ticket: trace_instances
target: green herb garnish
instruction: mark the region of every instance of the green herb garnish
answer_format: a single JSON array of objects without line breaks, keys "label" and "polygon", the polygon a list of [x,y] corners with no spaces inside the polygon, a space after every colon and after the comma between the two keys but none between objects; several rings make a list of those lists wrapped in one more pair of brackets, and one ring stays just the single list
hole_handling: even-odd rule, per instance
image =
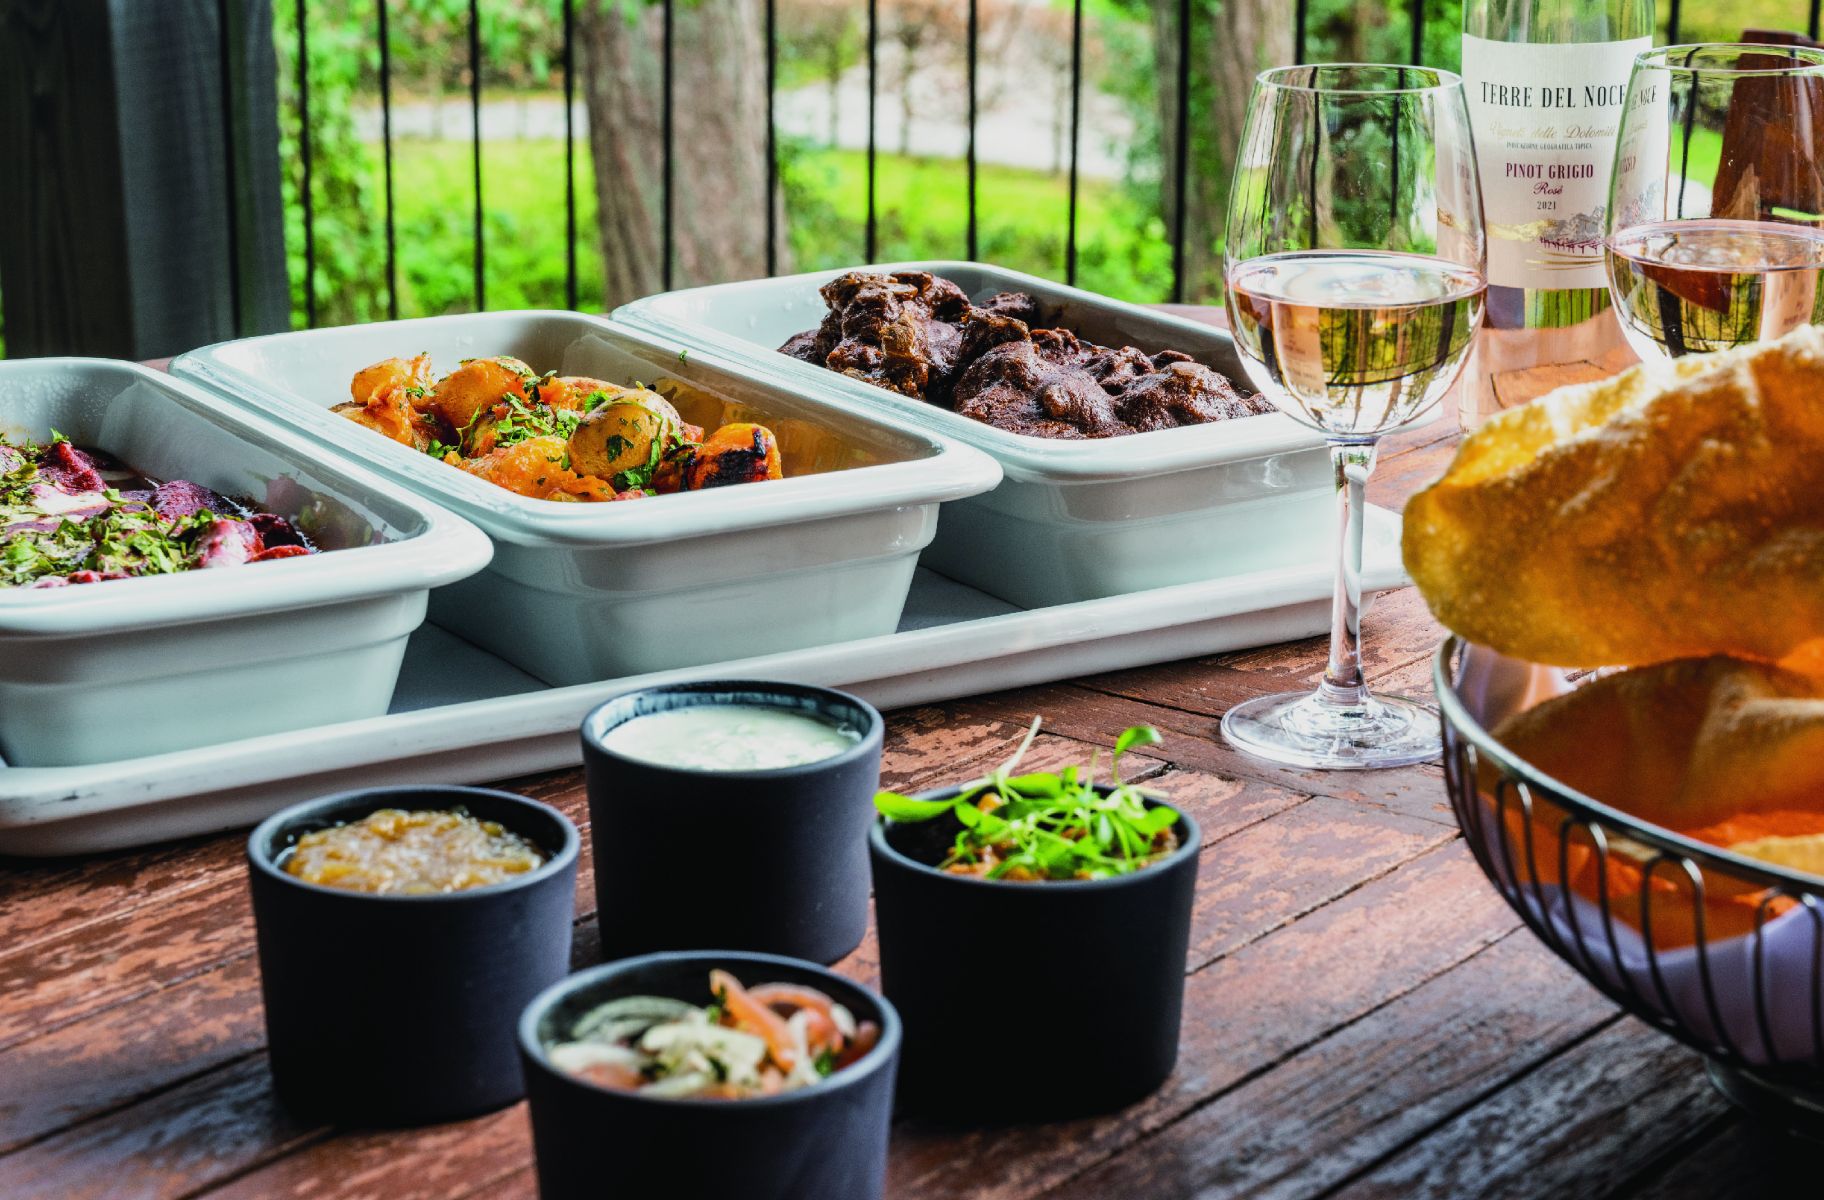
[{"label": "green herb garnish", "polygon": [[[102,494],[109,506],[99,511],[61,515],[44,512],[32,490],[38,479],[37,459],[41,448],[28,441],[18,445],[0,437],[1,444],[21,453],[21,463],[0,477],[0,531],[5,535],[0,550],[0,587],[24,587],[43,579],[84,571],[132,576],[181,573],[199,565],[199,536],[213,527],[219,518],[206,509],[190,515],[166,519],[144,501],[124,502],[117,488],[105,488]],[[51,445],[67,438],[53,430]]]},{"label": "green herb garnish", "polygon": [[494,416],[495,447],[511,446],[539,436],[555,436],[568,440],[582,420],[582,413],[552,408],[540,402],[529,403],[515,395],[505,394],[496,405],[479,411],[460,435],[463,445],[472,445],[475,430],[484,416]]},{"label": "green herb garnish", "polygon": [[1118,737],[1110,765],[1112,785],[1105,794],[1094,787],[1095,756],[1086,767],[1070,766],[1058,773],[1014,773],[1041,728],[1037,717],[1011,759],[986,777],[966,784],[955,798],[925,801],[888,791],[876,793],[875,808],[894,822],[917,823],[952,814],[961,827],[948,854],[937,866],[994,879],[1035,880],[1095,879],[1128,874],[1154,864],[1176,849],[1177,810],[1150,801],[1149,793],[1120,779],[1120,757],[1135,747],[1160,743],[1162,735],[1150,725],[1129,728]]}]

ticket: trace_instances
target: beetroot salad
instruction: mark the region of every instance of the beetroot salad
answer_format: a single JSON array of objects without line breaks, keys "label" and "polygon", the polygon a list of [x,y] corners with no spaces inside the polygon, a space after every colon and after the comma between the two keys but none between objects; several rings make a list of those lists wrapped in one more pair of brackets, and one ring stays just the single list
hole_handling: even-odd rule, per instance
[{"label": "beetroot salad", "polygon": [[308,539],[286,518],[254,510],[188,480],[153,482],[99,453],[79,449],[54,431],[48,444],[0,439],[0,587],[44,588],[229,566],[316,553]]}]

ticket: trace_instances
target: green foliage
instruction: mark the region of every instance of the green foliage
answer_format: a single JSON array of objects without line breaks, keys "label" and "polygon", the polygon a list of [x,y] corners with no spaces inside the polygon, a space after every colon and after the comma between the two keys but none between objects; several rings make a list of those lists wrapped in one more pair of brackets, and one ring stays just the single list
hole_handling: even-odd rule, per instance
[{"label": "green foliage", "polygon": [[[1680,7],[1680,27],[1677,40],[1681,43],[1739,40],[1745,29],[1805,30],[1809,17],[1808,0],[1710,0],[1703,4],[1685,4]],[[1672,5],[1667,0],[1661,0],[1657,8],[1663,42],[1670,40],[1665,31]]]},{"label": "green foliage", "polygon": [[[308,78],[316,272],[313,291],[319,323],[336,324],[385,317],[383,280],[375,287],[373,262],[383,261],[377,155],[356,139],[354,102],[377,51],[370,19],[357,16],[353,0],[331,0],[308,11],[309,67]],[[288,265],[295,318],[306,310],[306,288],[301,106],[295,5],[277,0],[274,10],[279,77],[280,140]]]},{"label": "green foliage", "polygon": [[[782,172],[794,265],[806,271],[860,262],[865,249],[866,159],[861,152],[819,150],[802,143],[782,144]],[[967,183],[964,165],[955,161],[880,155],[876,161],[877,255],[882,260],[963,256],[967,245]],[[1134,300],[1160,299],[1170,288],[1170,257],[1160,220],[1119,185],[1087,179],[1080,183],[1078,220],[1079,276],[1082,285]],[[982,259],[1037,274],[1061,277],[1064,271],[1068,200],[1066,179],[1043,172],[982,163],[978,170],[978,247]]]},{"label": "green foliage", "polygon": [[[319,325],[384,319],[387,314],[384,225],[384,170],[380,146],[357,138],[356,109],[377,104],[380,96],[378,11],[372,0],[309,0],[306,6],[315,259],[314,300]],[[395,195],[401,315],[435,314],[472,307],[472,183],[466,171],[458,180],[453,156],[468,164],[468,144],[398,142],[395,148]],[[561,148],[518,147],[490,173],[486,163],[505,158],[492,143],[483,145],[490,307],[513,307],[532,289],[543,303],[562,303],[563,255],[559,238],[555,295],[541,278],[523,279],[528,213],[520,202],[530,182],[516,177],[529,160],[557,163],[558,227],[562,226]],[[467,0],[388,0],[389,34],[395,100],[468,86]],[[561,0],[518,0],[480,4],[483,83],[521,89],[549,84],[561,63]],[[295,324],[305,322],[307,283],[296,3],[274,0],[286,246]]]},{"label": "green foliage", "polygon": [[[484,141],[482,161],[487,302],[492,309],[565,306],[564,146],[561,140]],[[410,316],[473,310],[473,206],[471,148],[468,142],[407,139],[395,144],[397,223],[401,315]],[[587,145],[574,147],[577,194],[579,305],[586,310],[599,309],[603,292],[602,260],[595,233],[595,193]],[[384,272],[383,247],[371,266],[376,277]]]},{"label": "green foliage", "polygon": [[[387,313],[381,148],[356,138],[355,113],[379,98],[376,0],[308,0],[317,269],[314,298],[321,323],[373,320]],[[1155,7],[1175,13],[1177,0],[1085,0],[1090,87],[1121,101],[1134,123],[1121,181],[1083,180],[1078,215],[1078,277],[1082,285],[1134,301],[1165,300],[1172,287],[1172,252],[1165,214],[1154,29]],[[483,143],[487,300],[490,307],[561,305],[564,299],[563,145],[550,139]],[[394,158],[400,314],[463,311],[473,306],[473,185],[468,142],[400,140]],[[866,178],[864,156],[784,141],[780,150],[792,265],[806,269],[856,263],[865,251]],[[882,155],[876,176],[878,253],[883,258],[961,255],[966,250],[967,198],[963,163]],[[979,173],[978,246],[982,258],[1053,277],[1064,273],[1067,196],[1063,177],[983,163]],[[561,80],[561,0],[481,0],[482,81],[489,93],[554,95]],[[467,0],[388,0],[395,99],[434,98],[468,87]],[[865,55],[865,7],[852,0],[780,0],[778,77],[781,88],[814,86],[856,65]],[[1309,0],[1308,60],[1404,61],[1410,53],[1410,5],[1401,0]],[[296,0],[275,0],[287,247],[296,320],[303,323],[305,284],[296,72]],[[1190,97],[1193,175],[1211,225],[1202,235],[1218,242],[1230,152],[1211,117],[1221,90],[1248,86],[1198,68]],[[1807,0],[1721,0],[1683,10],[1682,39],[1732,38],[1747,26],[1803,28]],[[588,148],[576,145],[579,293],[584,306],[597,305],[604,289]],[[1462,0],[1425,0],[1424,63],[1456,68]],[[1209,60],[1203,42],[1227,0],[1194,0],[1195,65]],[[576,0],[577,5],[637,6],[653,0]],[[680,204],[710,202],[686,186]],[[1215,299],[1207,286],[1191,298]]]}]

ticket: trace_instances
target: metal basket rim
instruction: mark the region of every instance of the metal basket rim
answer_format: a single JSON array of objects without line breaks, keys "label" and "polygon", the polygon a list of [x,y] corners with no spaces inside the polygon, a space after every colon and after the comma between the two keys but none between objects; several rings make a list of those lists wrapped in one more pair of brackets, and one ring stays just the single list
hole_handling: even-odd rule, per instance
[{"label": "metal basket rim", "polygon": [[1447,723],[1504,773],[1585,821],[1595,820],[1618,828],[1628,836],[1660,852],[1675,855],[1772,888],[1824,898],[1824,879],[1783,869],[1677,833],[1621,811],[1559,781],[1536,768],[1503,746],[1467,711],[1457,693],[1453,676],[1457,657],[1470,643],[1452,634],[1441,643],[1433,658],[1433,684],[1440,711]]}]

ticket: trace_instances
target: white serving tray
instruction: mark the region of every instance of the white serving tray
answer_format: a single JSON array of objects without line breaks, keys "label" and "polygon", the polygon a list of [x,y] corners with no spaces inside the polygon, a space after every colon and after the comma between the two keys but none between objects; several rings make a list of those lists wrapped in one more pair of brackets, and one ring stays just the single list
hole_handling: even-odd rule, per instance
[{"label": "white serving tray", "polygon": [[[390,714],[385,716],[118,762],[71,768],[0,768],[0,854],[38,856],[89,853],[246,826],[297,800],[353,787],[411,783],[477,783],[575,765],[582,759],[578,729],[587,711],[623,690],[663,682],[717,677],[779,679],[846,688],[886,709],[1313,636],[1329,628],[1332,497],[1318,493],[1285,501],[1308,507],[1308,519],[1289,524],[1303,531],[1306,564],[1026,611],[920,568],[898,633],[810,649],[554,689],[438,627],[426,625],[413,637]],[[1364,594],[1404,586],[1398,516],[1372,507],[1365,522]]]}]

